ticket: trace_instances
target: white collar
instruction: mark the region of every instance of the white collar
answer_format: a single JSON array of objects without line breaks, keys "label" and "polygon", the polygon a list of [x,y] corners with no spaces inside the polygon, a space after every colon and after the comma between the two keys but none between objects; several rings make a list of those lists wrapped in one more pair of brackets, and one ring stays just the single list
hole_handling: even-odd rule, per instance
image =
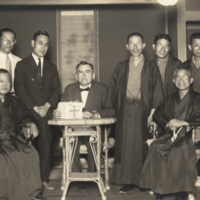
[{"label": "white collar", "polygon": [[1,55],[5,56],[5,57],[13,55],[11,53],[11,51],[9,54],[5,54],[0,48],[0,51]]},{"label": "white collar", "polygon": [[39,60],[37,59],[40,58],[41,59],[41,63],[43,63],[44,57],[40,57],[36,56],[33,52],[32,55],[36,63],[38,64]]},{"label": "white collar", "polygon": [[82,86],[80,84],[80,88],[83,89],[87,88],[88,87],[90,88],[92,84],[91,82],[88,86]]}]

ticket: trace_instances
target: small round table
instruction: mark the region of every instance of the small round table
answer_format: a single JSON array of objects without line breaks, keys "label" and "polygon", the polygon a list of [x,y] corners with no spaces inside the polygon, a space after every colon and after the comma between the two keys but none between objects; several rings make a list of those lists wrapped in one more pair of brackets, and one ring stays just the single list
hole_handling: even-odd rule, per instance
[{"label": "small round table", "polygon": [[[116,122],[116,118],[102,118],[98,119],[53,119],[48,121],[48,125],[53,125],[64,126],[63,137],[64,144],[63,147],[63,165],[62,184],[61,188],[64,189],[63,194],[61,200],[65,200],[65,196],[66,196],[69,184],[73,181],[93,181],[97,183],[100,192],[103,200],[106,200],[106,197],[104,193],[106,190],[110,189],[109,182],[108,159],[108,149],[105,150],[105,187],[102,180],[101,175],[101,162],[100,164],[101,156],[101,125],[105,125],[104,133],[105,139],[105,146],[107,146],[108,129],[108,125],[112,124]],[[78,140],[78,136],[90,136],[89,142],[91,147],[95,162],[97,170],[97,172],[84,173],[72,172],[72,165],[77,142]],[[95,149],[95,143],[98,146]]]}]

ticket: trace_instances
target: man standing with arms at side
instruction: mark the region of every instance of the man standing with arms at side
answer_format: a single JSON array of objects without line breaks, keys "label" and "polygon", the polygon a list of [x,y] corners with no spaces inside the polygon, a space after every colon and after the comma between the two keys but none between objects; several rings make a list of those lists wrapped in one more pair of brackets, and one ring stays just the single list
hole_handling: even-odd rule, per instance
[{"label": "man standing with arms at side", "polygon": [[200,93],[200,33],[195,33],[190,36],[189,43],[188,47],[191,52],[192,50],[192,58],[189,60],[184,62],[183,65],[186,68],[191,70],[194,81],[192,86],[194,91]]},{"label": "man standing with arms at side", "polygon": [[170,55],[171,45],[171,37],[168,35],[164,33],[165,34],[157,34],[154,39],[153,49],[155,52],[155,60],[154,60],[157,64],[159,68],[161,74],[164,92],[165,98],[170,95],[171,95],[176,92],[177,89],[176,88],[173,82],[173,76],[174,72],[176,69],[181,67],[182,65],[181,61],[176,58],[172,57],[171,53]]},{"label": "man standing with arms at side", "polygon": [[126,46],[130,54],[130,59],[120,62],[116,67],[111,77],[106,104],[106,111],[110,112],[110,116],[117,116],[115,139],[115,161],[111,177],[111,182],[118,184],[125,184],[119,191],[121,193],[125,193],[130,190],[134,189],[135,185],[138,185],[143,164],[147,151],[144,146],[147,139],[152,138],[148,130],[149,125],[152,123],[152,116],[156,108],[164,97],[163,98],[162,82],[159,70],[155,62],[147,60],[142,53],[145,46],[143,36],[139,33],[132,33],[127,38],[127,42]]},{"label": "man standing with arms at side", "polygon": [[14,72],[17,62],[21,60],[22,59],[12,54],[11,51],[13,50],[14,46],[16,43],[16,39],[17,35],[16,34],[12,29],[8,28],[5,28],[0,30],[0,64],[1,68],[5,69],[10,72],[11,79],[12,83],[12,87],[11,92],[14,92]]},{"label": "man standing with arms at side", "polygon": [[52,114],[58,103],[60,95],[60,82],[57,69],[55,65],[51,63],[46,59],[44,57],[46,54],[49,47],[50,39],[49,34],[45,31],[38,30],[33,36],[33,40],[31,42],[33,49],[32,55],[24,59],[17,64],[15,71],[15,77],[14,86],[17,98],[19,96],[20,101],[25,104],[27,110],[31,112],[39,128],[38,144],[38,148],[40,159],[41,173],[41,177],[43,184],[44,188],[51,190],[55,188],[49,185],[49,179],[51,163],[51,150],[52,132],[51,128],[48,124],[48,120],[53,118]]}]

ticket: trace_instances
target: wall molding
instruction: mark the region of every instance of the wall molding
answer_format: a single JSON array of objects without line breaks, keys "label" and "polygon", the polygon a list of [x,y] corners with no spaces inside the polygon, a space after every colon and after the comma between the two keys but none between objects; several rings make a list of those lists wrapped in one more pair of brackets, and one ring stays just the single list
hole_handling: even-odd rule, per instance
[{"label": "wall molding", "polygon": [[157,0],[0,0],[0,5],[84,5],[109,4],[153,4],[158,3]]}]

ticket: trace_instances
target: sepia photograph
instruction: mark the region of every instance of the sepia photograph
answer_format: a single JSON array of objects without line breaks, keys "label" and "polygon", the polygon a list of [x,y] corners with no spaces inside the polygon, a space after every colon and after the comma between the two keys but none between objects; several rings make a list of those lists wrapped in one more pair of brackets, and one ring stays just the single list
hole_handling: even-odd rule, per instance
[{"label": "sepia photograph", "polygon": [[0,200],[200,200],[200,0],[0,0]]}]

